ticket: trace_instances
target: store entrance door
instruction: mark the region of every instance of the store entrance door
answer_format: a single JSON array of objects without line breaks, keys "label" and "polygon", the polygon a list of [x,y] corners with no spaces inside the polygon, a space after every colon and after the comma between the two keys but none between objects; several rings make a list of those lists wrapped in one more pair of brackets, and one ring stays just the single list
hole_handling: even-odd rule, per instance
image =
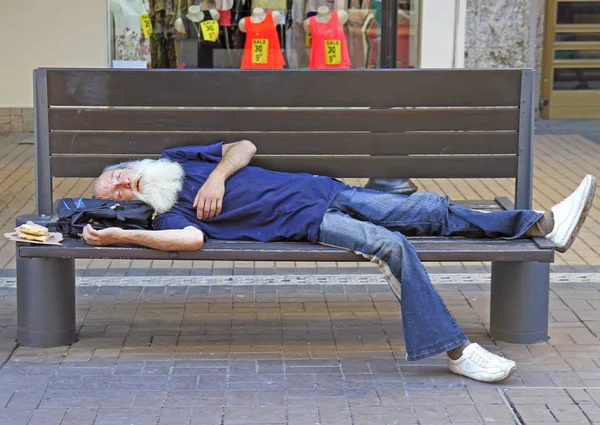
[{"label": "store entrance door", "polygon": [[545,118],[600,118],[600,1],[562,0],[547,0],[544,37],[542,77],[541,115]]}]

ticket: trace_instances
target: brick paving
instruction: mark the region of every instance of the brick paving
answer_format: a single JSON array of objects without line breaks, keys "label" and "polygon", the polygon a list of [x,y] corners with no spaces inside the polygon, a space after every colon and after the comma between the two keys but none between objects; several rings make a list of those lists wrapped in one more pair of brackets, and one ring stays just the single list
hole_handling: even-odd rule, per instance
[{"label": "brick paving", "polygon": [[600,283],[552,283],[549,342],[524,346],[493,341],[488,334],[489,284],[438,284],[438,291],[469,337],[490,350],[517,360],[518,370],[510,379],[498,384],[483,384],[450,373],[443,355],[417,362],[406,362],[399,306],[387,285],[374,282],[351,285],[289,285],[99,286],[79,287],[77,316],[80,341],[70,346],[47,349],[15,347],[16,305],[14,288],[0,288],[0,423],[4,425],[129,424],[209,425],[266,424],[306,425],[469,424],[600,424]]}]

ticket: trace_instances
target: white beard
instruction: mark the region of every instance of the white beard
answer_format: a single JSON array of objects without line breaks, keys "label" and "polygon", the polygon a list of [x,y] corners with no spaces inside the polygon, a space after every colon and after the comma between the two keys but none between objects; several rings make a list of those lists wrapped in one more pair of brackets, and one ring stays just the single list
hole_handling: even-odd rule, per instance
[{"label": "white beard", "polygon": [[151,159],[146,159],[132,163],[132,168],[136,173],[135,182],[140,181],[141,192],[136,190],[138,184],[134,184],[133,192],[136,198],[144,202],[150,206],[159,214],[165,213],[172,208],[177,202],[179,193],[183,187],[184,171],[180,164],[166,159],[153,160]]}]

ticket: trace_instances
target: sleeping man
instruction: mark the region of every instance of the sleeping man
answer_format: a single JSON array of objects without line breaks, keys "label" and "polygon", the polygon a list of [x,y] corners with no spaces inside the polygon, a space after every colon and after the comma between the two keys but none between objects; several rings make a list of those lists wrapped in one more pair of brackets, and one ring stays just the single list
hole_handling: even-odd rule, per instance
[{"label": "sleeping man", "polygon": [[400,303],[408,361],[420,360],[445,352],[452,372],[480,381],[493,382],[504,380],[515,371],[515,362],[493,354],[468,339],[449,312],[434,287],[414,248],[405,236],[430,235],[505,238],[540,236],[551,240],[557,251],[564,252],[571,246],[591,207],[596,185],[595,178],[588,174],[572,194],[549,211],[517,210],[483,212],[452,204],[447,197],[431,193],[415,193],[409,196],[375,191],[349,186],[332,178],[310,174],[277,172],[247,165],[257,150],[249,140],[233,143],[165,150],[160,159],[124,163],[107,167],[93,185],[96,197],[118,201],[139,199],[153,207],[158,214],[154,222],[154,230],[125,230],[118,228],[95,230],[90,226],[85,227],[83,237],[89,245],[102,246],[123,243],[170,251],[201,249],[205,239],[269,241],[304,241],[342,248],[361,254],[377,264]]}]

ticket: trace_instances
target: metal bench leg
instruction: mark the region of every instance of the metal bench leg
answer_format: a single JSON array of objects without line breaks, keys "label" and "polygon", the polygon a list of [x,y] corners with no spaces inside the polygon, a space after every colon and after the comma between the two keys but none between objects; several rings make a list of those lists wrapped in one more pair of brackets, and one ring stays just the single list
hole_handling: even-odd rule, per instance
[{"label": "metal bench leg", "polygon": [[32,347],[51,347],[69,345],[75,342],[76,338],[75,289],[75,259],[37,258],[28,259],[17,258],[17,279],[18,341],[20,345]]},{"label": "metal bench leg", "polygon": [[493,338],[512,343],[528,344],[546,341],[548,336],[549,288],[550,264],[538,262],[492,262],[491,289],[490,332]]}]

